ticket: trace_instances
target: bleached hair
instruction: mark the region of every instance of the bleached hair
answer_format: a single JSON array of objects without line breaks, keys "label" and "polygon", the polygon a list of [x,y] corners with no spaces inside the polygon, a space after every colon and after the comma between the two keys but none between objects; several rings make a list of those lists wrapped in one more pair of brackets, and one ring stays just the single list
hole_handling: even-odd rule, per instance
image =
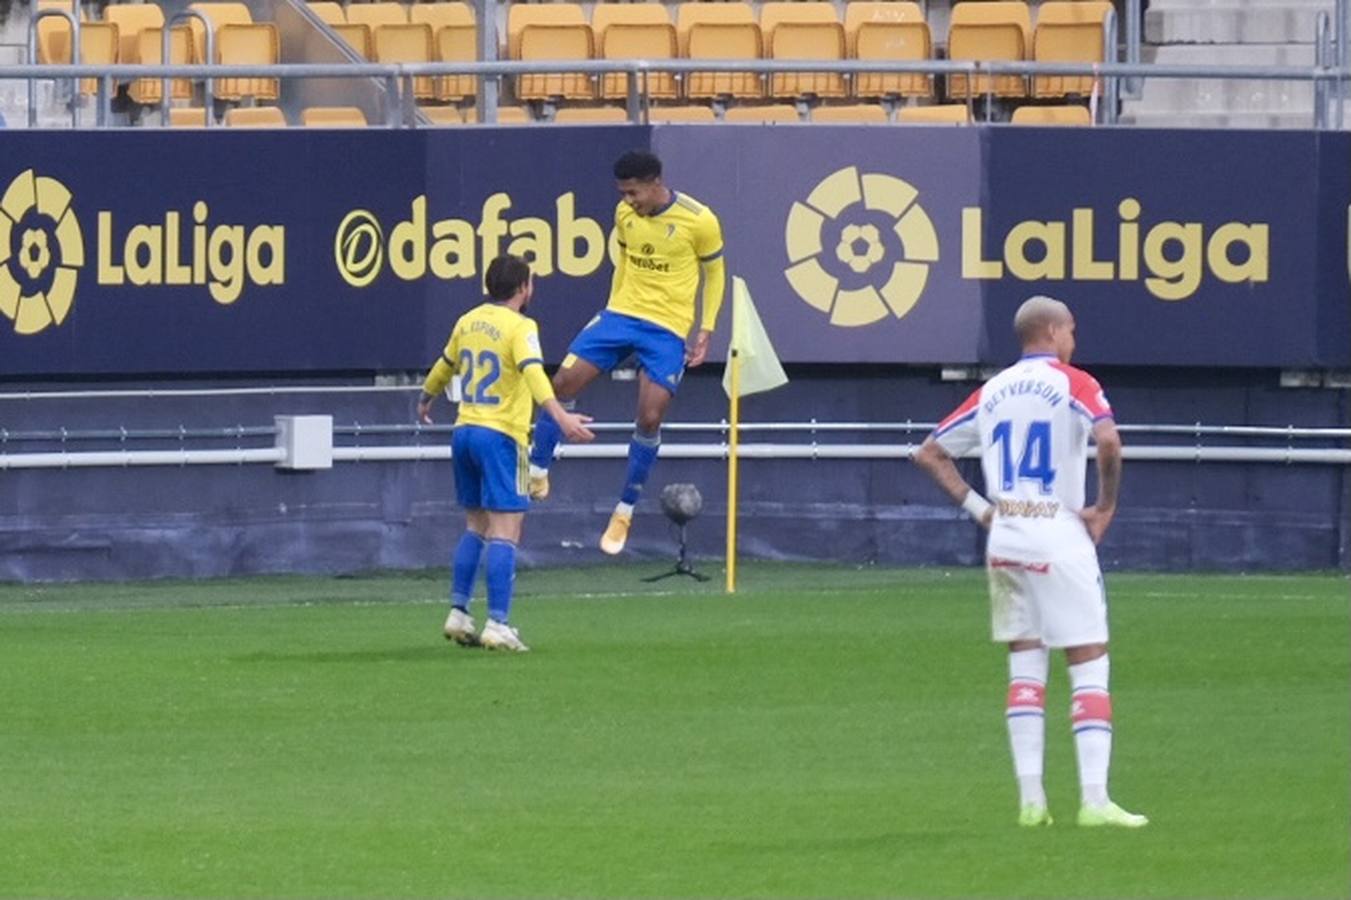
[{"label": "bleached hair", "polygon": [[1050,326],[1066,322],[1072,315],[1064,302],[1043,295],[1035,295],[1023,302],[1018,309],[1014,318],[1014,330],[1020,342],[1025,345],[1042,337]]}]

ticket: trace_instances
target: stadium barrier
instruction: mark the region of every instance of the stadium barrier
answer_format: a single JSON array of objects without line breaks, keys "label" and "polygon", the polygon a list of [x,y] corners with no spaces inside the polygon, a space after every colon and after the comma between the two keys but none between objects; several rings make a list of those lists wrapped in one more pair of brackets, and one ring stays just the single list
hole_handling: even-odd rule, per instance
[{"label": "stadium barrier", "polygon": [[[1002,61],[720,60],[587,60],[548,62],[503,61],[464,63],[375,64],[371,63],[245,65],[23,65],[6,67],[0,78],[27,80],[96,79],[96,124],[111,122],[111,102],[116,82],[141,78],[206,80],[226,77],[271,79],[310,78],[376,79],[385,85],[388,99],[385,122],[388,126],[427,124],[418,118],[412,86],[416,78],[464,75],[479,77],[481,81],[523,75],[577,72],[595,78],[610,74],[628,77],[628,113],[633,124],[645,123],[646,99],[641,85],[650,73],[738,72],[762,75],[805,73],[903,73],[925,75],[966,75],[968,85],[976,76],[991,76],[985,83],[992,84],[995,76],[1077,76],[1102,80],[1106,100],[1099,105],[1103,125],[1115,122],[1119,81],[1152,78],[1215,80],[1309,81],[1320,87],[1320,101],[1314,105],[1311,127],[1320,130],[1341,119],[1347,84],[1351,82],[1351,66],[1335,64],[1331,26],[1320,28],[1319,58],[1315,66],[1234,66],[1121,63],[1063,63]],[[486,125],[496,123],[496,105],[484,104],[480,120]],[[35,126],[36,107],[29,105],[29,127]],[[985,97],[993,99],[992,86]],[[78,125],[78,110],[72,113]]]}]

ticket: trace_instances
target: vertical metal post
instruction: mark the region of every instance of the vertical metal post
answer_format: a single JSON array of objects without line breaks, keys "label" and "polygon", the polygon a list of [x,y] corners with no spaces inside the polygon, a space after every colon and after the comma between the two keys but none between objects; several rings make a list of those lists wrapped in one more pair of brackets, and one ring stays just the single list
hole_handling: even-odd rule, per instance
[{"label": "vertical metal post", "polygon": [[[1320,11],[1316,18],[1315,45],[1315,66],[1319,71],[1327,68],[1330,56],[1331,26],[1330,17],[1326,11]],[[1327,124],[1327,81],[1321,78],[1316,78],[1314,84],[1314,120],[1313,127],[1317,130],[1323,130]]]},{"label": "vertical metal post", "polygon": [[641,103],[638,80],[639,73],[637,69],[633,68],[626,73],[627,94],[626,99],[626,111],[629,122],[637,124],[641,121]]},{"label": "vertical metal post", "polygon": [[[1141,0],[1126,0],[1125,9],[1126,21],[1125,25],[1126,51],[1126,62],[1133,65],[1141,63],[1142,23],[1143,15],[1141,7]],[[1131,99],[1140,99],[1143,84],[1143,80],[1137,76],[1126,79],[1126,95]]]},{"label": "vertical metal post", "polygon": [[[42,18],[60,17],[66,20],[71,29],[71,63],[79,64],[80,56],[80,24],[77,15],[62,9],[49,8],[39,10],[30,21],[28,30],[27,57],[30,65],[38,63],[37,40],[38,24]],[[28,128],[36,127],[36,79],[31,77],[27,79],[28,95]],[[73,79],[73,101],[79,97],[79,79]],[[73,122],[78,126],[78,115],[72,106]],[[78,0],[73,0],[72,6],[78,14]]]},{"label": "vertical metal post", "polygon": [[385,115],[387,127],[396,128],[400,126],[401,104],[398,76],[392,74],[385,77]]},{"label": "vertical metal post", "polygon": [[[489,62],[498,60],[498,44],[495,0],[473,0],[478,22],[478,56],[481,61]],[[476,94],[479,121],[484,124],[497,124],[500,87],[497,75],[485,75],[478,79]]]},{"label": "vertical metal post", "polygon": [[[1117,76],[1107,75],[1103,80],[1101,120],[1105,124],[1117,124],[1118,121],[1121,91],[1121,81]],[[1113,64],[1119,61],[1118,32],[1118,21],[1114,10],[1109,9],[1105,12],[1103,24],[1104,42],[1103,53],[1104,63]]]},{"label": "vertical metal post", "polygon": [[110,123],[111,109],[112,79],[110,75],[105,74],[99,77],[96,112],[96,126],[101,127],[107,127]]},{"label": "vertical metal post", "polygon": [[1344,107],[1348,84],[1344,79],[1345,71],[1351,64],[1351,24],[1348,20],[1351,16],[1351,2],[1347,0],[1337,0],[1335,8],[1336,58],[1336,66],[1343,71],[1343,77],[1333,83],[1337,100],[1335,110],[1335,127],[1340,130],[1344,124]]}]

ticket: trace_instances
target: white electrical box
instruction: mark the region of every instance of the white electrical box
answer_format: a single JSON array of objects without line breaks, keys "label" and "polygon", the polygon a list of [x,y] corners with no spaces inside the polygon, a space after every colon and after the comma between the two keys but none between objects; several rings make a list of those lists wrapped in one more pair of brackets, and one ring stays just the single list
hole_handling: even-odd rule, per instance
[{"label": "white electrical box", "polygon": [[278,469],[301,471],[331,469],[333,461],[333,418],[327,415],[300,415],[296,416],[274,416],[277,429],[276,446],[283,451],[283,457],[275,464]]}]

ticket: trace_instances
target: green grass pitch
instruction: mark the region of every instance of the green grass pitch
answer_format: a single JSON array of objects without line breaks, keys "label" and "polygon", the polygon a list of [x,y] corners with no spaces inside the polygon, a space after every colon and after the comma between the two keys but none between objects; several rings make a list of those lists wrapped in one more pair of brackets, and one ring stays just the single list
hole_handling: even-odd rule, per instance
[{"label": "green grass pitch", "polygon": [[520,657],[459,648],[442,641],[444,573],[345,579],[276,578],[114,585],[0,587],[0,896],[1081,897],[1348,897],[1351,652],[1346,578],[1110,575],[1116,744],[1111,782],[1116,799],[1154,819],[1143,832],[1080,831],[1073,824],[1077,795],[1063,662],[1055,657],[1048,701],[1048,785],[1055,827],[1021,831],[1003,721],[1005,654],[988,642],[982,575],[974,571],[749,565],[735,599],[689,583],[639,584],[656,566],[522,572],[514,620],[535,652]]}]

